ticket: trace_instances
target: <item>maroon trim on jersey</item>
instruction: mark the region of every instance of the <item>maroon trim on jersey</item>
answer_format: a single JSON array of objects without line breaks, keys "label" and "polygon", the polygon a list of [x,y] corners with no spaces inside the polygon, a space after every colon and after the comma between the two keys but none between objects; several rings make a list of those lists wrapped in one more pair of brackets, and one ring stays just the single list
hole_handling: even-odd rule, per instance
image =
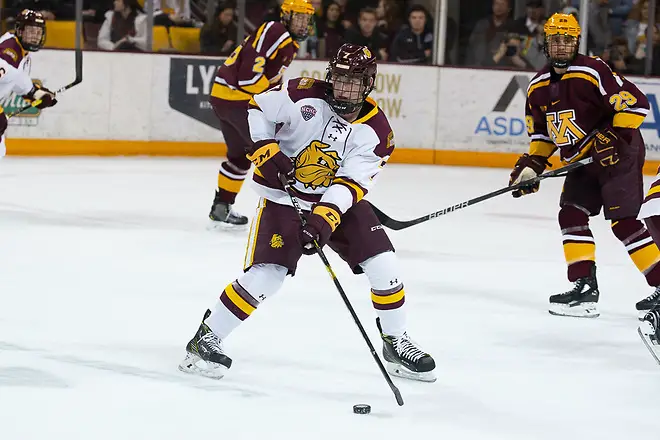
[{"label": "maroon trim on jersey", "polygon": [[294,78],[288,82],[288,93],[290,98],[294,103],[306,98],[325,99],[327,90],[330,86],[327,82],[315,79],[304,77],[300,78]]},{"label": "maroon trim on jersey", "polygon": [[[379,157],[383,158],[392,154],[395,147],[393,131],[385,114],[379,109],[378,113],[364,122],[363,124],[367,125],[373,129],[378,137],[380,142],[373,151]],[[365,105],[369,104],[367,101]]]},{"label": "maroon trim on jersey", "polygon": [[23,49],[17,39],[14,37],[6,40],[0,43],[0,59],[2,59],[15,68],[18,68],[20,63],[24,57],[24,53]]}]

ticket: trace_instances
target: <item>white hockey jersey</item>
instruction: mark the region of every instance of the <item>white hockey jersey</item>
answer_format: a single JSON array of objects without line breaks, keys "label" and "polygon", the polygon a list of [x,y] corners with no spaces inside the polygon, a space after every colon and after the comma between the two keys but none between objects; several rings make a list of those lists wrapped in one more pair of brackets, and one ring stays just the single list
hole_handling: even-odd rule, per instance
[{"label": "white hockey jersey", "polygon": [[[278,143],[281,151],[293,160],[295,167],[295,184],[293,188],[303,209],[310,210],[313,204],[320,202],[333,204],[339,208],[342,214],[365,196],[374,183],[378,174],[389,158],[394,148],[394,139],[392,130],[386,116],[372,99],[368,98],[358,118],[350,123],[338,115],[325,100],[328,83],[310,78],[295,78],[282,85],[253,97],[250,103],[248,120],[252,139],[255,143],[263,145],[274,141]],[[270,186],[256,169],[253,177],[255,189],[260,196],[278,204],[291,205],[290,199],[285,191]]]},{"label": "white hockey jersey", "polygon": [[29,53],[24,50],[13,33],[7,32],[0,37],[0,98],[4,98],[9,96],[13,92],[18,95],[24,95],[30,92],[33,87],[32,81],[29,75],[30,65],[30,60]]}]

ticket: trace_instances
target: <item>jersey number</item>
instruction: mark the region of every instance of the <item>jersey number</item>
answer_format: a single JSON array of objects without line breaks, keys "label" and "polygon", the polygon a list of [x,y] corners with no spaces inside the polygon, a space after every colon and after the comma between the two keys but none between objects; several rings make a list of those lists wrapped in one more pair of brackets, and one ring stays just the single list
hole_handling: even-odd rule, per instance
[{"label": "jersey number", "polygon": [[585,132],[579,127],[575,121],[575,110],[565,110],[563,111],[546,113],[547,130],[550,136],[558,147],[573,145],[580,139],[585,136]]},{"label": "jersey number", "polygon": [[[263,73],[266,60],[263,56],[258,56],[255,60],[252,70],[255,73]],[[243,47],[242,45],[238,46],[226,60],[224,64],[225,66],[229,66],[234,65]]]},{"label": "jersey number", "polygon": [[609,103],[613,105],[616,112],[618,112],[636,104],[637,100],[631,93],[626,91],[623,91],[618,94],[610,96]]}]

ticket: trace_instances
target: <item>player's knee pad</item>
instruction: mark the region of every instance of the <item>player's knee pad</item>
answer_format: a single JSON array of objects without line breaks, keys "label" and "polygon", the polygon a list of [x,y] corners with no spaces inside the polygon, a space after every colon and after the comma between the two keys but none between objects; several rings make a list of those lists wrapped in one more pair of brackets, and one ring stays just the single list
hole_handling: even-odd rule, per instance
[{"label": "player's knee pad", "polygon": [[379,254],[359,264],[369,279],[372,290],[381,291],[388,291],[402,285],[402,280],[400,276],[398,261],[394,252],[388,251]]},{"label": "player's knee pad", "polygon": [[578,227],[583,226],[587,226],[589,222],[589,217],[587,211],[582,208],[572,205],[561,207],[558,216],[558,221],[561,228],[563,230],[570,228]]},{"label": "player's knee pad", "polygon": [[252,297],[261,302],[276,293],[281,287],[287,275],[288,269],[282,266],[273,264],[259,264],[254,265],[237,280],[241,287],[247,291]]}]

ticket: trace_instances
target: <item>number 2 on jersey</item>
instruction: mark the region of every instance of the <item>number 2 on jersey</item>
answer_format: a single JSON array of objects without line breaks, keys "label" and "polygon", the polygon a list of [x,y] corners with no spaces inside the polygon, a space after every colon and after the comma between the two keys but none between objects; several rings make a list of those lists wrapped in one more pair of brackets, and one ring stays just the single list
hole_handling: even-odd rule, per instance
[{"label": "number 2 on jersey", "polygon": [[[252,70],[255,73],[263,73],[266,60],[263,56],[257,56],[255,60]],[[238,46],[226,60],[224,64],[225,66],[229,66],[234,65],[240,53],[243,48],[242,44],[241,46]]]}]

